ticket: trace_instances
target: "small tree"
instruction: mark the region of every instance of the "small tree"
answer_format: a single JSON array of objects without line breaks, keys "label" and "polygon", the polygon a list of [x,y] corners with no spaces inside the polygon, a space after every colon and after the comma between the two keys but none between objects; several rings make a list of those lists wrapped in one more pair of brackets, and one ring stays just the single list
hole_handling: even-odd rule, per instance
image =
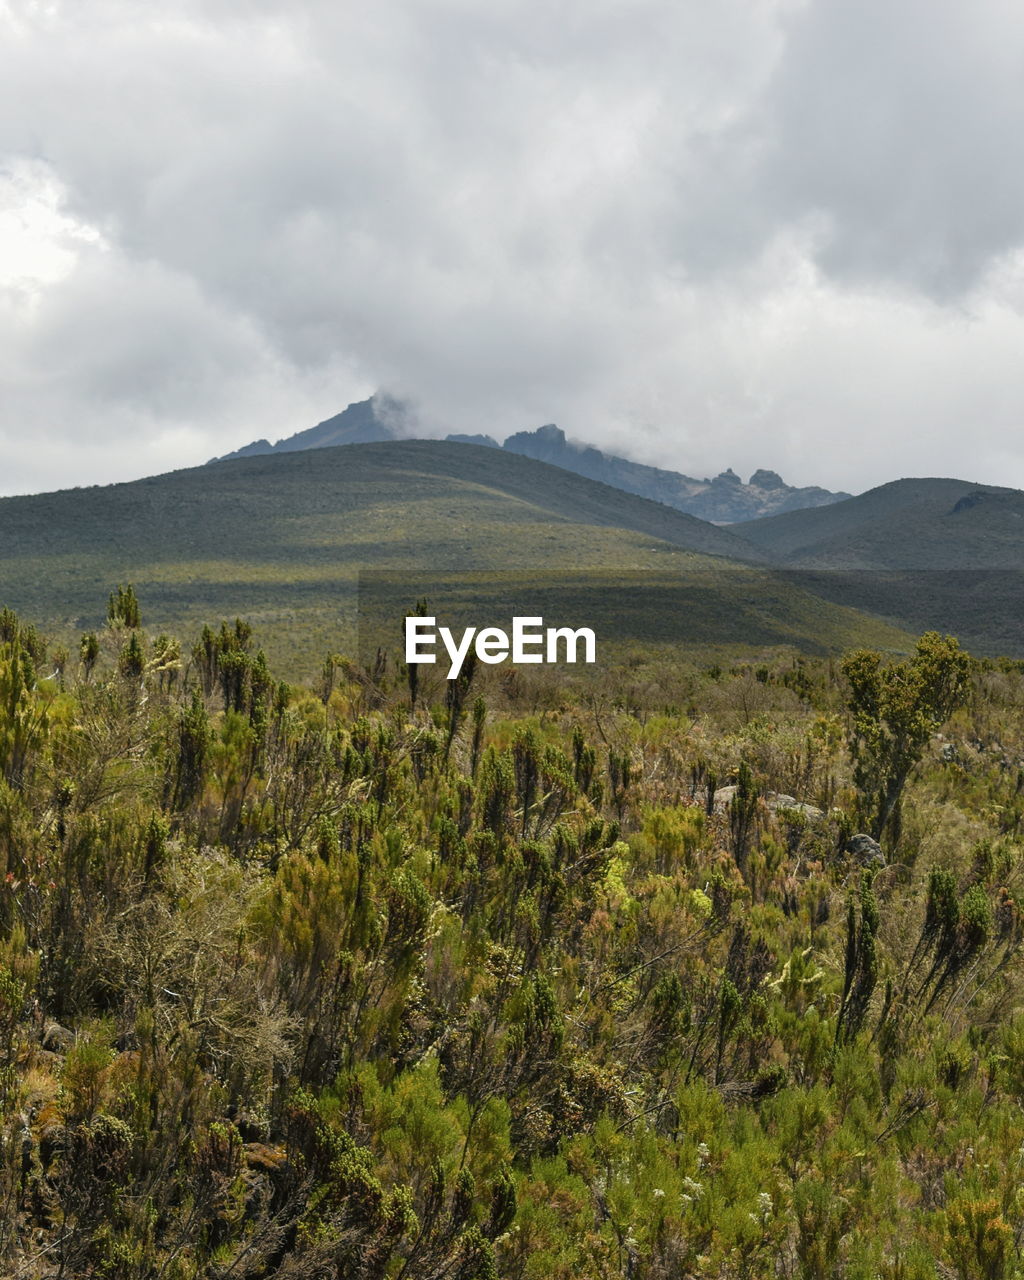
[{"label": "small tree", "polygon": [[879,840],[887,830],[897,842],[900,834],[900,807],[904,788],[930,737],[966,699],[971,663],[955,638],[929,631],[919,639],[914,655],[902,663],[886,664],[879,652],[856,650],[843,661],[843,672],[849,683],[848,705],[852,715],[850,746],[854,761],[854,781],[860,793],[861,813],[872,836]]},{"label": "small tree", "polygon": [[25,782],[34,753],[45,737],[48,715],[48,703],[39,693],[35,660],[22,632],[18,629],[8,642],[0,641],[0,778],[15,788],[21,788]]},{"label": "small tree", "polygon": [[758,796],[758,791],[751,769],[745,761],[740,763],[736,790],[730,802],[729,817],[732,852],[737,866],[742,874],[746,877],[748,867],[751,839],[755,831]]},{"label": "small tree", "polygon": [[[445,702],[447,714],[447,729],[444,753],[445,759],[449,758],[454,740],[464,716],[464,709],[475,674],[477,661],[475,653],[469,653],[458,676],[447,681]],[[411,696],[415,694],[414,683],[410,684]],[[410,664],[411,668],[417,664]]]},{"label": "small tree", "polygon": [[871,875],[865,871],[862,875],[860,890],[860,919],[858,924],[855,902],[852,896],[848,906],[844,983],[834,1042],[839,1045],[853,1040],[863,1024],[877,982],[879,966],[876,945],[879,917],[877,902],[871,886]]},{"label": "small tree", "polygon": [[119,658],[118,665],[120,673],[130,680],[141,680],[145,670],[145,656],[136,630],[132,630],[127,641],[122,648]]},{"label": "small tree", "polygon": [[[417,699],[419,683],[419,662],[409,662],[406,669],[410,698],[410,709],[415,710]],[[412,617],[427,617],[428,603],[426,598],[419,598],[416,603]]]},{"label": "small tree", "polygon": [[123,586],[119,584],[115,592],[110,594],[108,605],[108,620],[111,626],[120,625],[133,630],[141,626],[139,603],[133,585]]},{"label": "small tree", "polygon": [[100,656],[100,647],[99,640],[94,632],[83,634],[80,644],[80,654],[85,681],[90,679]]},{"label": "small tree", "polygon": [[177,741],[171,757],[171,769],[167,784],[168,799],[172,811],[183,811],[201,797],[206,776],[211,744],[211,732],[205,707],[200,692],[193,689],[190,705],[180,713],[177,729]]}]

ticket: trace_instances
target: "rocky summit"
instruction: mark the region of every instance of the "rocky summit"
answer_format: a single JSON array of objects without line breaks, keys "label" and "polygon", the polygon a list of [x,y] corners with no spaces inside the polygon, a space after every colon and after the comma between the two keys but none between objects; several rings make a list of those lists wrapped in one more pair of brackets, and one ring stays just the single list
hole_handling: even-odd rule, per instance
[{"label": "rocky summit", "polygon": [[[560,427],[550,423],[531,431],[518,432],[506,438],[503,445],[487,433],[453,433],[446,436],[448,442],[500,448],[547,463],[720,525],[834,503],[851,495],[814,486],[791,487],[774,471],[758,468],[745,483],[730,467],[713,478],[697,479],[678,472],[637,463],[568,438]],[[262,438],[214,461],[348,444],[376,443],[391,440],[429,437],[439,433],[424,430],[408,403],[379,393],[306,430],[271,443]]]}]

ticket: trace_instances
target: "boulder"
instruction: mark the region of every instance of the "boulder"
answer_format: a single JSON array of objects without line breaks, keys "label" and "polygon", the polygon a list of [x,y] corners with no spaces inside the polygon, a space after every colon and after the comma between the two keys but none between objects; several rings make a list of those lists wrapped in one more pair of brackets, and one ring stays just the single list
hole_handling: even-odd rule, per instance
[{"label": "boulder", "polygon": [[790,795],[782,793],[771,793],[766,798],[766,802],[769,809],[776,811],[781,809],[801,814],[809,820],[815,820],[824,817],[824,811],[813,805],[801,801]]},{"label": "boulder", "polygon": [[713,799],[713,805],[715,812],[728,808],[733,798],[739,789],[734,783],[729,785],[722,786],[715,789]]},{"label": "boulder", "polygon": [[44,1048],[54,1053],[65,1053],[74,1045],[76,1037],[73,1031],[54,1021],[50,1021],[44,1026],[41,1041]]},{"label": "boulder", "polygon": [[887,865],[885,856],[878,842],[871,836],[865,833],[857,833],[850,837],[845,846],[845,851],[853,856],[864,867],[878,866],[883,867]]}]

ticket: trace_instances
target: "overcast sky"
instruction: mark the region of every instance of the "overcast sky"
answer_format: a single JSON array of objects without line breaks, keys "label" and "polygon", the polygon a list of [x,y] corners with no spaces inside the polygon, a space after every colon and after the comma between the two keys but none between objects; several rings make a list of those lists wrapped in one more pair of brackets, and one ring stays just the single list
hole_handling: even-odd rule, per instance
[{"label": "overcast sky", "polygon": [[499,435],[556,420],[573,438],[695,475],[770,466],[792,482],[858,490],[901,475],[948,475],[1024,486],[1024,17],[1017,0],[385,0],[363,6],[327,0],[0,1],[0,493],[27,492],[140,476],[200,462],[264,435],[276,441],[381,388],[412,399],[434,427]]}]

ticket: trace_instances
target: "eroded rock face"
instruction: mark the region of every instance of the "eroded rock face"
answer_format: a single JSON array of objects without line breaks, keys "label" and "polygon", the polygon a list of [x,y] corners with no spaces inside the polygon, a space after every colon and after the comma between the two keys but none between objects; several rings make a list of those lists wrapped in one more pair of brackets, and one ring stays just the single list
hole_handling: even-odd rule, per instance
[{"label": "eroded rock face", "polygon": [[750,477],[748,485],[768,491],[788,488],[781,476],[775,471],[764,469],[757,469]]},{"label": "eroded rock face", "polygon": [[535,430],[516,433],[504,440],[503,449],[529,456],[670,506],[714,523],[728,523],[837,502],[850,495],[833,492],[817,487],[790,487],[775,471],[759,468],[745,485],[731,467],[712,478],[699,479],[676,472],[637,463],[567,439],[563,431],[552,423]]},{"label": "eroded rock face", "polygon": [[887,865],[885,856],[878,842],[872,837],[865,833],[857,833],[850,837],[845,846],[845,850],[855,858],[864,867]]}]

